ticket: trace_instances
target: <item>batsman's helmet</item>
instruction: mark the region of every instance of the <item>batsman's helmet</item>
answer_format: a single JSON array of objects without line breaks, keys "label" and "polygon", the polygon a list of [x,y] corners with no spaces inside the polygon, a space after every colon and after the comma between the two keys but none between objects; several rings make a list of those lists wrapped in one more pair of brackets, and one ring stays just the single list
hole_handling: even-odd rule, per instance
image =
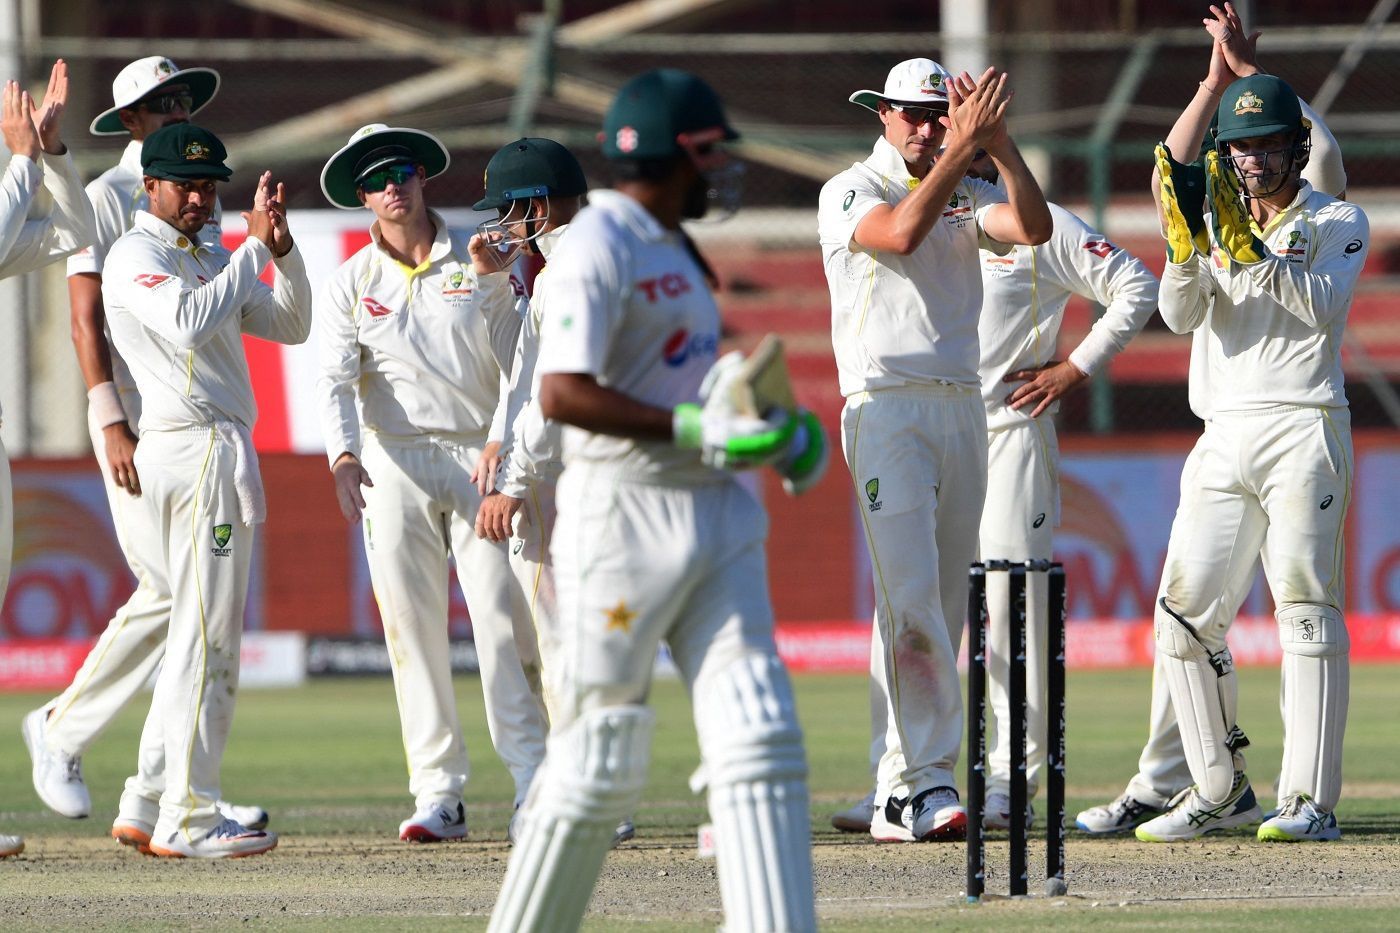
[{"label": "batsman's helmet", "polygon": [[607,111],[600,139],[604,156],[610,159],[650,160],[671,158],[684,152],[688,141],[702,136],[729,141],[738,140],[739,134],[728,122],[720,99],[711,86],[696,75],[676,69],[664,68],[647,72],[631,79],[621,88]]}]

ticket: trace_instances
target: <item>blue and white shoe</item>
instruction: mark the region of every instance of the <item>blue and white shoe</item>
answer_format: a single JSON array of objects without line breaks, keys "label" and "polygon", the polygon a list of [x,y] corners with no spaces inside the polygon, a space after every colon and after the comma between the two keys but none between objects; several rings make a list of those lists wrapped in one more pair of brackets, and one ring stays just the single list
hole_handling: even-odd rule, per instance
[{"label": "blue and white shoe", "polygon": [[1341,835],[1334,813],[1320,809],[1309,795],[1302,793],[1289,796],[1275,816],[1267,820],[1258,828],[1257,839],[1267,842],[1332,841],[1340,839]]},{"label": "blue and white shoe", "polygon": [[1142,801],[1134,797],[1128,790],[1108,804],[1095,807],[1080,812],[1077,816],[1075,825],[1080,831],[1093,835],[1110,835],[1130,832],[1140,825],[1165,813],[1166,809]]},{"label": "blue and white shoe", "polygon": [[1135,831],[1136,838],[1145,842],[1170,842],[1190,840],[1211,832],[1257,823],[1261,820],[1262,813],[1248,780],[1243,772],[1236,772],[1233,786],[1225,802],[1213,803],[1202,798],[1194,785],[1174,797],[1166,813],[1138,826]]}]

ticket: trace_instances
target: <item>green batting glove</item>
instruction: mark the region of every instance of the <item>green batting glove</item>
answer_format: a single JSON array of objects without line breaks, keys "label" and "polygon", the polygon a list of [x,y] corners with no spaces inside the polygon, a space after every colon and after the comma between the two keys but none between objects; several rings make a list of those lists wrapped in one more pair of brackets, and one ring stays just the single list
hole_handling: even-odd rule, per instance
[{"label": "green batting glove", "polygon": [[1232,261],[1248,265],[1263,261],[1270,253],[1257,235],[1240,190],[1239,179],[1231,166],[1222,163],[1218,151],[1212,150],[1206,155],[1206,190],[1211,212],[1211,225],[1215,240]]},{"label": "green batting glove", "polygon": [[796,433],[777,467],[782,476],[784,489],[790,495],[799,495],[820,481],[826,471],[829,460],[829,446],[825,432],[820,422],[812,412],[799,408],[796,420],[798,424]]},{"label": "green batting glove", "polygon": [[1154,148],[1159,178],[1159,192],[1162,214],[1166,224],[1167,254],[1170,263],[1183,264],[1197,254],[1208,255],[1210,248],[1203,215],[1205,198],[1205,170],[1199,163],[1183,164],[1173,159],[1165,145],[1160,143]]},{"label": "green batting glove", "polygon": [[685,449],[700,449],[703,463],[716,468],[735,470],[759,467],[777,461],[790,445],[798,429],[798,420],[781,409],[775,409],[764,419],[736,413],[719,405],[704,407],[691,403],[684,403],[673,409],[673,435],[676,446]]}]

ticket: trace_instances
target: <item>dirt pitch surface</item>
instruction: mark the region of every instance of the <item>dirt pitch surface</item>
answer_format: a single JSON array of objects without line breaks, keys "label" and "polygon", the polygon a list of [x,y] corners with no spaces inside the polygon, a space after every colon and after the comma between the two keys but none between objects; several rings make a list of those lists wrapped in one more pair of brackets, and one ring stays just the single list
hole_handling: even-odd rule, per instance
[{"label": "dirt pitch surface", "polygon": [[[1289,910],[1295,922],[1329,916],[1323,905],[1346,905],[1349,919],[1341,928],[1383,928],[1400,907],[1400,865],[1391,832],[1363,833],[1338,843],[1264,846],[1242,831],[1189,843],[1148,846],[1126,838],[1101,840],[1070,836],[1068,897],[1044,897],[1042,850],[1033,851],[1030,899],[1007,900],[1004,835],[988,843],[988,896],[981,905],[967,905],[963,896],[964,849],[961,844],[885,845],[828,831],[817,835],[814,856],[819,916],[825,929],[923,930],[934,923],[970,927],[1218,928],[1269,925],[1274,911]],[[267,928],[415,929],[484,926],[511,850],[499,840],[416,846],[367,835],[293,836],[268,855],[220,863],[145,858],[108,840],[54,835],[33,839],[24,855],[0,864],[0,926],[7,930],[66,929],[207,929],[249,925]],[[714,861],[698,858],[693,837],[651,835],[623,846],[608,859],[591,906],[588,928],[713,929],[721,922]]]}]

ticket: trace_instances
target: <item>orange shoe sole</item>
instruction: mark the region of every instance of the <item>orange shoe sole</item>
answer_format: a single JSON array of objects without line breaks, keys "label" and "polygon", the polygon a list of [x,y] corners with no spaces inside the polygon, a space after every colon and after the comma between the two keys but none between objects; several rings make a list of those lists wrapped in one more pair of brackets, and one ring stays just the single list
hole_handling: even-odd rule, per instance
[{"label": "orange shoe sole", "polygon": [[[219,858],[233,859],[260,855],[275,849],[278,842],[274,841],[265,847],[221,856]],[[174,858],[184,858],[189,857],[184,853],[171,849],[162,848],[159,844],[152,843],[149,848],[149,853],[157,857]]]},{"label": "orange shoe sole", "polygon": [[122,845],[132,847],[142,854],[147,855],[153,854],[150,844],[151,840],[150,835],[134,827],[126,826],[114,826],[111,831],[111,836]]}]

